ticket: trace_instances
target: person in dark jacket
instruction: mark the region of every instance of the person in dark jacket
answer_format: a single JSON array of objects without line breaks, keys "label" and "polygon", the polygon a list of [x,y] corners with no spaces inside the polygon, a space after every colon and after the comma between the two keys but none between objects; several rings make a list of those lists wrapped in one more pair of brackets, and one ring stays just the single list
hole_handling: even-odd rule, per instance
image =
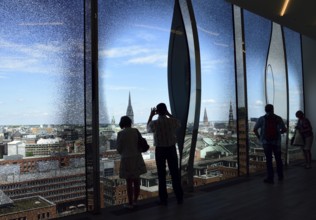
[{"label": "person in dark jacket", "polygon": [[[285,133],[287,130],[284,123],[283,119],[279,116],[274,113],[274,106],[268,103],[265,107],[266,114],[258,119],[253,130],[255,134],[262,144],[264,151],[266,159],[267,176],[264,180],[265,184],[266,183],[274,184],[274,173],[272,159],[273,154],[276,162],[277,173],[279,181],[282,181],[284,177],[283,174],[283,164],[281,156],[281,134]],[[260,135],[259,132],[259,128],[260,130]]]}]

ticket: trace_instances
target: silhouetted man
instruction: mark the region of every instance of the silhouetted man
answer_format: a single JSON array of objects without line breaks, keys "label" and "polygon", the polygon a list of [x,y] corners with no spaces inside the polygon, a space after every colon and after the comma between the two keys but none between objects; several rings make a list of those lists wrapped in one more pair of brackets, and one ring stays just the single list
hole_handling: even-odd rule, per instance
[{"label": "silhouetted man", "polygon": [[[279,181],[282,181],[284,177],[283,174],[283,164],[281,156],[281,134],[287,131],[284,123],[282,118],[274,113],[274,107],[270,104],[266,104],[265,109],[266,114],[260,117],[256,123],[253,131],[258,138],[261,142],[263,147],[266,158],[267,177],[263,180],[266,183],[274,184],[274,173],[272,159],[272,155],[273,153],[275,158],[278,177]],[[260,128],[260,136],[258,131]]]},{"label": "silhouetted man", "polygon": [[[154,144],[156,147],[155,151],[156,165],[158,173],[158,183],[159,191],[160,205],[168,205],[168,196],[166,184],[166,161],[168,164],[168,166],[172,180],[173,190],[177,198],[178,204],[183,204],[183,192],[179,170],[178,165],[178,159],[176,147],[175,145],[177,141],[176,134],[177,129],[181,126],[180,121],[172,116],[168,111],[166,105],[163,103],[159,103],[156,108],[152,108],[148,121],[147,126],[148,132],[154,132]],[[153,116],[158,114],[158,120],[152,120]]]}]

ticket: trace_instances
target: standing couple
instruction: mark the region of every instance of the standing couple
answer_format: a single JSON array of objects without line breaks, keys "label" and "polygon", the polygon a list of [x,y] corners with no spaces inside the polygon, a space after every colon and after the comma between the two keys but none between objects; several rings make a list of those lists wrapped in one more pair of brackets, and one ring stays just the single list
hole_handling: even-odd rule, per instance
[{"label": "standing couple", "polygon": [[[283,170],[283,164],[281,154],[282,154],[281,147],[281,135],[287,131],[287,129],[282,118],[274,113],[274,106],[268,103],[265,107],[266,114],[260,117],[256,123],[253,130],[255,134],[262,144],[264,151],[266,159],[267,176],[264,180],[265,183],[272,184],[274,183],[273,156],[276,162],[276,169],[279,181],[282,181],[284,179]],[[298,120],[297,124],[295,128],[302,135],[304,142],[302,149],[304,154],[305,162],[305,168],[310,170],[312,161],[311,150],[312,145],[313,141],[313,130],[310,122],[305,116],[303,112],[300,110],[296,112],[296,116]]]},{"label": "standing couple", "polygon": [[[166,105],[163,103],[159,103],[156,107],[151,109],[151,110],[147,124],[147,128],[148,132],[152,132],[154,137],[155,152],[156,164],[158,175],[159,201],[159,205],[168,205],[168,196],[166,180],[167,171],[166,164],[167,162],[172,181],[173,190],[176,196],[178,204],[183,204],[183,191],[181,181],[176,144],[177,141],[176,134],[177,129],[181,126],[180,121],[172,116],[168,111]],[[123,129],[118,133],[117,142],[117,151],[121,154],[120,177],[126,179],[128,200],[127,208],[134,208],[137,202],[140,190],[140,175],[146,172],[146,167],[140,151],[138,149],[138,131],[136,128],[132,128],[132,120],[127,116],[122,116],[120,123],[120,127]],[[154,115],[158,115],[157,119],[153,120]]]}]

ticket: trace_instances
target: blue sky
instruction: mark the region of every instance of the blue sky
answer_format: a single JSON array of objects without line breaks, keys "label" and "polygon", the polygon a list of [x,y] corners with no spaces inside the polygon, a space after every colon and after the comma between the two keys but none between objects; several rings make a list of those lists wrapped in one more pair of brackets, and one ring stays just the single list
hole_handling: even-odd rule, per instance
[{"label": "blue sky", "polygon": [[[2,28],[0,30],[0,79],[1,83],[0,104],[0,124],[9,125],[29,124],[58,123],[65,119],[66,105],[74,106],[72,111],[75,118],[83,112],[76,107],[75,102],[83,104],[82,94],[78,94],[72,98],[69,97],[75,90],[79,91],[83,91],[83,85],[80,81],[83,77],[82,66],[83,52],[82,48],[83,40],[83,22],[82,18],[83,6],[79,1],[48,0],[42,1],[34,1],[22,0],[18,1],[4,0],[0,2],[0,24]],[[64,82],[71,79],[78,74],[72,82],[71,88]]]},{"label": "blue sky", "polygon": [[[78,1],[49,0],[41,1],[31,1],[25,0],[17,1],[5,0],[0,2],[0,23],[3,28],[0,29],[0,79],[1,83],[0,104],[0,124],[46,124],[70,121],[82,122],[83,115],[83,5]],[[132,103],[136,122],[146,122],[151,108],[160,102],[165,102],[168,106],[167,71],[168,47],[173,9],[173,1],[143,1],[131,0],[128,5],[121,1],[101,1],[99,7],[99,56],[100,92],[101,102],[100,113],[103,118],[106,114],[110,121],[113,116],[117,123],[121,116],[126,114],[129,92],[131,93]],[[229,106],[231,101],[235,111],[235,99],[234,56],[231,11],[230,5],[222,1],[212,1],[212,5],[202,1],[194,1],[193,5],[197,22],[201,56],[202,76],[202,92],[201,119],[206,108],[209,120],[228,120]],[[250,32],[247,36],[249,48],[247,52],[252,56],[247,57],[248,91],[249,117],[257,117],[263,114],[264,105],[262,79],[264,72],[264,59],[258,60],[260,56],[265,57],[268,43],[267,21],[257,16],[249,15],[250,19],[245,21]],[[300,49],[298,44],[289,50],[288,59],[292,61],[288,65],[292,77],[289,81],[291,88],[290,103],[296,111],[299,101],[301,84],[296,83],[300,78],[298,73],[301,63],[297,62]],[[289,31],[287,35],[291,42],[299,42],[298,36]],[[259,24],[265,26],[260,32],[250,31]],[[259,56],[258,51],[264,53]]]},{"label": "blue sky", "polygon": [[[142,13],[134,13],[139,9],[136,7],[147,7],[142,5],[130,5],[125,7],[121,5],[118,6],[121,14],[125,16],[123,22],[111,22],[111,18],[104,18],[109,24],[104,31],[106,40],[101,40],[104,44],[100,43],[101,51],[100,72],[104,78],[105,97],[108,108],[108,113],[110,118],[114,117],[117,120],[126,113],[128,97],[128,93],[131,92],[133,109],[134,107],[135,122],[146,122],[151,108],[160,102],[168,102],[167,77],[167,59],[170,30],[172,19],[172,4],[166,5],[162,5],[158,1],[154,1],[152,7],[157,9],[156,13],[142,11]],[[206,108],[209,120],[219,120],[228,121],[229,105],[231,101],[235,104],[235,100],[233,46],[230,7],[225,8],[225,15],[215,10],[216,6],[208,5],[208,9],[202,5],[195,5],[195,10],[204,10],[202,16],[198,16],[202,13],[196,13],[199,35],[201,55],[202,77],[202,104],[201,109],[202,113],[200,118],[202,119],[204,110]],[[205,20],[203,16],[206,13],[213,13],[214,17]],[[226,18],[220,23],[216,22],[219,18],[220,14]],[[158,11],[164,11],[164,14],[158,14]],[[106,33],[115,35],[107,37]],[[102,26],[100,32],[103,33]]]},{"label": "blue sky", "polygon": [[[104,84],[109,117],[118,120],[126,111],[129,91],[131,93],[135,116],[135,122],[146,122],[151,107],[156,105],[159,101],[167,102],[168,98],[167,83],[167,58],[169,38],[169,31],[172,20],[172,8],[154,0],[151,10],[146,11],[148,6],[140,5],[133,0],[134,6],[131,2],[128,6],[118,5],[111,6],[114,11],[108,14],[120,13],[125,17],[113,17],[119,20],[113,21],[105,15],[104,20],[109,22],[104,31],[105,40],[101,39],[102,45],[101,71],[104,76]],[[200,119],[202,120],[205,108],[210,121],[218,120],[223,121],[228,121],[229,105],[231,101],[234,111],[236,106],[235,99],[234,50],[232,26],[231,6],[223,1],[201,2],[193,2],[200,45],[202,90]],[[246,48],[248,101],[249,117],[258,117],[264,114],[265,101],[264,96],[264,74],[269,45],[271,26],[269,21],[251,13],[246,13],[245,17],[246,31]],[[290,91],[290,99],[291,113],[299,108],[298,99],[301,95],[295,95],[296,99],[291,94],[299,94],[300,87],[292,86]],[[276,59],[272,59],[275,77],[284,71],[283,56]],[[301,58],[293,56],[288,56],[290,77],[289,82],[291,86],[295,81],[292,76],[296,74],[298,63],[294,64],[296,70],[290,68],[295,60]],[[284,95],[280,95],[275,102],[275,105],[285,106],[284,102]],[[295,43],[297,49],[300,39],[293,37],[289,40],[289,44]],[[284,78],[277,80],[275,85],[277,89],[281,88],[278,83],[284,84]],[[162,15],[154,13],[152,8],[156,8],[159,11],[165,11]],[[268,55],[273,57],[274,51]],[[285,93],[282,89],[278,94]],[[282,116],[287,116],[281,110]],[[112,105],[113,102],[120,105]],[[294,118],[293,113],[289,116]],[[236,111],[233,116],[236,117]]]}]

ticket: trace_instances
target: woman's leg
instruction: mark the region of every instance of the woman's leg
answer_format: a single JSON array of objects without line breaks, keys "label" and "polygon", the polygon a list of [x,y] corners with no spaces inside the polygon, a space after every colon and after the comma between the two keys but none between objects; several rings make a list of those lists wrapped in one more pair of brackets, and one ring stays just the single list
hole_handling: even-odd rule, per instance
[{"label": "woman's leg", "polygon": [[306,158],[306,168],[311,168],[311,151],[309,150],[305,150]]},{"label": "woman's leg", "polygon": [[127,197],[128,195],[128,202],[131,206],[133,203],[133,180],[131,179],[126,179]]},{"label": "woman's leg", "polygon": [[136,178],[133,180],[134,184],[134,196],[133,203],[136,204],[140,193],[140,179],[138,178]]},{"label": "woman's leg", "polygon": [[312,157],[311,156],[311,149],[313,141],[313,136],[309,136],[311,137],[307,137],[305,140],[304,152],[306,164],[306,168],[311,168]]},{"label": "woman's leg", "polygon": [[307,155],[306,150],[302,149],[303,154],[305,162],[304,166],[306,167],[307,165]]}]

